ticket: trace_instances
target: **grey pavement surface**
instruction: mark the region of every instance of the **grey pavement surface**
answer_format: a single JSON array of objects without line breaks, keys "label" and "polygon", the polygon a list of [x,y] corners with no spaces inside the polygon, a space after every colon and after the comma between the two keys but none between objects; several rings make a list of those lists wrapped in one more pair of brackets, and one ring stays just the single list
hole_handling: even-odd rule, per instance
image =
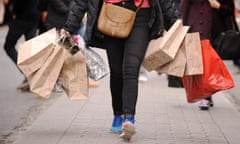
[{"label": "grey pavement surface", "polygon": [[[240,140],[240,118],[239,99],[238,95],[240,91],[239,88],[239,78],[238,69],[232,65],[232,61],[225,61],[235,81],[236,87],[230,90],[219,92],[213,96],[215,107],[207,111],[199,111],[197,102],[192,104],[187,103],[184,89],[180,88],[168,88],[165,74],[160,76],[154,72],[148,73],[148,82],[139,84],[139,95],[137,107],[136,124],[135,124],[137,132],[130,143],[139,144],[239,144]],[[111,101],[109,89],[109,77],[100,80],[100,86],[96,88],[89,88],[89,100],[76,101],[72,101],[64,94],[59,94],[55,100],[28,126],[23,129],[21,133],[17,134],[14,138],[10,137],[9,144],[12,140],[14,144],[117,144],[126,143],[120,139],[118,134],[109,133],[109,128],[113,118],[111,106]],[[12,90],[17,86],[8,82],[7,91],[1,88],[1,97],[3,91],[5,96],[10,94],[17,97],[22,94]],[[12,72],[10,81],[16,80],[21,81],[21,76],[17,73]],[[14,109],[22,110],[15,106],[12,109],[10,102],[0,109],[3,110]],[[97,50],[104,58],[106,54],[101,50]],[[37,101],[34,95],[28,93],[28,97],[33,97]],[[0,59],[0,64],[5,63],[5,59]],[[50,99],[56,97],[56,94],[52,94]],[[5,80],[5,76],[1,76],[1,81]],[[2,123],[2,116],[0,115],[0,123]],[[8,115],[10,120],[15,118]],[[1,103],[5,100],[5,98],[1,98]],[[7,70],[8,65],[5,64]],[[7,120],[8,116],[4,119]],[[43,104],[45,102],[41,100]]]},{"label": "grey pavement surface", "polygon": [[[54,93],[50,99],[41,99],[37,97],[33,94],[19,91],[15,88],[23,81],[23,76],[18,70],[11,60],[7,56],[3,49],[3,45],[5,38],[7,30],[6,26],[0,28],[0,64],[1,68],[0,73],[0,144],[5,144],[5,140],[9,141],[9,143],[14,140],[23,132],[36,120],[38,116],[42,113],[53,103],[59,98],[58,94]],[[22,42],[23,38],[18,41]]]},{"label": "grey pavement surface", "polygon": [[[131,143],[142,144],[239,144],[240,139],[239,135],[240,131],[240,114],[228,99],[229,95],[225,92],[220,92],[214,95],[215,104],[214,108],[208,111],[199,111],[197,103],[193,104],[186,103],[186,99],[184,89],[168,88],[166,78],[165,76],[159,76],[155,73],[149,73],[149,81],[146,83],[140,84],[138,106],[137,104],[136,125],[137,133],[133,138]],[[108,91],[108,78],[106,78],[101,81],[100,87],[94,89],[90,89],[89,99],[85,101],[70,101],[65,94],[36,120],[30,129],[16,140],[15,144],[99,144],[115,144],[126,143],[121,141],[118,134],[109,133],[109,128],[111,124],[112,117],[110,93]]]}]

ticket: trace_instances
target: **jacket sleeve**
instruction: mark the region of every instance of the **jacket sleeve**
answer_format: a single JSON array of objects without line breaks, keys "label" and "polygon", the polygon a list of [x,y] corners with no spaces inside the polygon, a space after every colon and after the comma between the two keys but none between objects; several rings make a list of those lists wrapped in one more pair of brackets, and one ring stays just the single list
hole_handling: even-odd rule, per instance
[{"label": "jacket sleeve", "polygon": [[81,26],[82,24],[82,20],[84,16],[87,11],[88,7],[88,0],[74,0],[73,3],[72,7],[69,14],[68,18],[63,28],[72,34],[76,32]]},{"label": "jacket sleeve", "polygon": [[160,5],[162,9],[163,13],[163,17],[165,22],[164,23],[166,29],[169,29],[172,24],[178,19],[181,18],[180,15],[179,11],[174,5],[173,1],[171,0],[160,0]]}]

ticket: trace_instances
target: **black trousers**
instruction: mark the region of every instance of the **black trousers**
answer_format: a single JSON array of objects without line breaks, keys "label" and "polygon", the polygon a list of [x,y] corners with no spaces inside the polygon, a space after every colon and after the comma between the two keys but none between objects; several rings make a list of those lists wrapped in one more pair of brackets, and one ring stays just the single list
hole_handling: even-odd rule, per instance
[{"label": "black trousers", "polygon": [[25,38],[25,40],[28,40],[36,36],[37,21],[36,23],[35,23],[22,20],[11,20],[9,23],[9,29],[5,40],[4,47],[5,50],[7,54],[16,65],[17,63],[17,49],[15,47],[16,44],[19,39],[23,34]]},{"label": "black trousers", "polygon": [[110,87],[112,99],[112,103],[113,111],[114,115],[119,115],[126,114],[135,115],[135,111],[138,94],[138,77],[141,63],[144,57],[149,40],[149,36],[150,30],[147,24],[149,20],[150,14],[150,9],[141,9],[137,14],[136,20],[131,33],[129,37],[125,39],[119,39],[107,36],[105,37],[104,42],[107,50],[107,54],[110,68]]}]

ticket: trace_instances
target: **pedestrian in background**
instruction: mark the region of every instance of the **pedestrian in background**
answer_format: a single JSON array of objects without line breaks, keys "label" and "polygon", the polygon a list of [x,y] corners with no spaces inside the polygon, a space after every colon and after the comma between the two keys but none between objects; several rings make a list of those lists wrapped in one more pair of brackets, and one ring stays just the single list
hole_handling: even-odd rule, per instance
[{"label": "pedestrian in background", "polygon": [[[60,30],[64,25],[66,21],[70,10],[72,5],[73,0],[42,0],[45,1],[45,7],[47,7],[45,13],[46,14],[45,17],[46,19],[42,21],[44,23],[42,23],[45,28],[46,31],[52,29],[52,28],[56,28],[57,31],[60,32]],[[63,92],[62,85],[61,81],[58,79],[54,87],[53,91],[56,92]],[[44,14],[43,12],[42,14]]]},{"label": "pedestrian in background", "polygon": [[3,25],[8,24],[11,19],[12,19],[13,11],[13,2],[12,1],[14,0],[4,0],[5,5],[5,9],[4,20]]},{"label": "pedestrian in background", "polygon": [[[168,87],[177,88],[183,88],[183,85],[181,77],[179,77],[171,75],[167,75],[168,85]],[[174,3],[172,3],[173,7],[175,7],[179,12],[179,8],[180,0],[175,0],[171,1]],[[166,29],[169,29],[171,25],[171,24],[172,23],[168,24],[170,22],[166,21]]]},{"label": "pedestrian in background", "polygon": [[47,0],[41,0],[40,7],[41,13],[40,20],[38,26],[38,35],[43,33],[47,31],[46,21],[47,15]]},{"label": "pedestrian in background", "polygon": [[[231,21],[225,21],[225,17],[226,18],[234,13],[234,1],[232,0],[181,0],[180,6],[180,10],[184,24],[190,26],[190,28],[189,32],[199,32],[200,34],[200,39],[202,40],[206,39],[212,41],[216,36],[217,35],[224,31],[228,29],[232,29],[233,21],[229,19]],[[214,106],[214,105],[211,94],[209,97],[200,101],[199,109],[203,110],[208,110],[209,108]]]},{"label": "pedestrian in background", "polygon": [[[214,26],[213,29],[213,37],[212,42],[214,42],[214,41],[221,33],[222,32],[229,30],[234,30],[239,31],[239,29],[236,21],[235,12],[235,5],[234,0],[221,0],[215,1],[211,0],[210,3],[213,9]],[[233,64],[239,68],[240,68],[240,59],[233,59]]]},{"label": "pedestrian in background", "polygon": [[[40,16],[39,4],[39,0],[25,0],[24,2],[19,0],[11,0],[11,1],[13,8],[13,12],[12,19],[10,20],[8,25],[9,27],[5,41],[4,45],[4,49],[9,57],[13,61],[16,66],[17,64],[17,56],[18,56],[17,52],[16,47],[15,48],[17,42],[22,35],[24,35],[26,41],[36,36],[36,31]],[[25,91],[29,91],[29,85],[27,79],[24,79],[24,80],[21,85],[17,87],[19,89]]]},{"label": "pedestrian in background", "polygon": [[[130,139],[135,132],[134,124],[135,122],[136,107],[138,94],[138,84],[139,70],[146,51],[149,40],[160,37],[165,28],[164,25],[163,15],[173,24],[179,15],[174,7],[172,7],[172,0],[144,0],[143,4],[137,14],[133,28],[129,36],[126,38],[121,39],[102,34],[96,28],[99,13],[103,0],[90,0],[86,1],[74,0],[73,6],[65,26],[62,34],[70,36],[79,28],[85,12],[88,14],[86,26],[86,31],[84,38],[88,46],[97,47],[106,49],[110,70],[110,88],[112,99],[112,107],[114,116],[111,129],[112,132],[122,132],[120,137],[124,139]],[[122,6],[126,6],[131,9],[135,10],[141,0],[128,1],[122,0],[104,0],[104,2],[116,4]]]}]

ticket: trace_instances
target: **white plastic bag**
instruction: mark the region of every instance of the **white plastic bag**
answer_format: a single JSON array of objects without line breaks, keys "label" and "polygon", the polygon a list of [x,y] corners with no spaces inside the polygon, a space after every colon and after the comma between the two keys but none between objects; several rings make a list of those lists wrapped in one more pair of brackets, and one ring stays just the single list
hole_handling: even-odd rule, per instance
[{"label": "white plastic bag", "polygon": [[87,68],[88,74],[88,76],[92,79],[96,81],[101,79],[108,75],[109,71],[108,67],[103,58],[96,52],[91,48],[86,46],[84,39],[79,35],[75,35],[74,38],[75,43],[82,51],[85,57],[86,61]]}]

